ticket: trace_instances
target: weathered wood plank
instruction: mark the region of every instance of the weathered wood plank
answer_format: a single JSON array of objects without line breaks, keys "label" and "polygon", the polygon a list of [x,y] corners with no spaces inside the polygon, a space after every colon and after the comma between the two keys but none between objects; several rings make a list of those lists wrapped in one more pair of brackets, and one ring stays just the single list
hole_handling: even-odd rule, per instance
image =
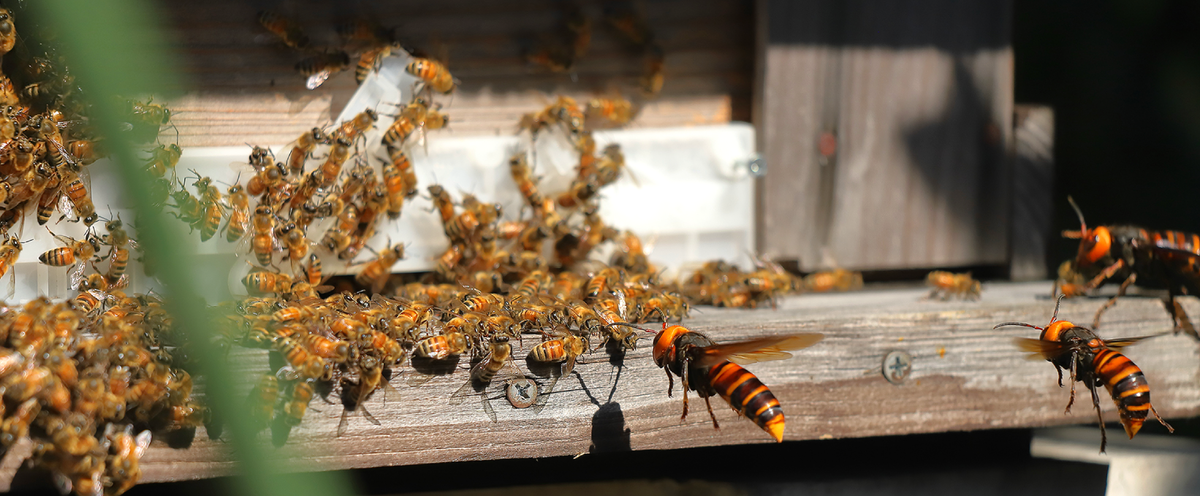
[{"label": "weathered wood plank", "polygon": [[[814,2],[767,2],[769,17],[763,89],[762,147],[771,171],[764,192],[760,250],[778,259],[799,259],[805,271],[827,266],[827,252],[842,266],[869,270],[1006,263],[1008,254],[1008,164],[1005,153],[1011,136],[1012,60],[1008,31],[1012,3],[1005,0],[971,4],[918,0],[879,2]],[[836,152],[826,157],[817,145],[823,134],[836,140]]]},{"label": "weathered wood plank", "polygon": [[[316,91],[308,91],[292,66],[304,56],[274,44],[255,20],[255,10],[268,6],[296,19],[308,32],[315,46],[336,45],[335,24],[365,16],[384,26],[396,26],[401,39],[447,59],[452,73],[462,81],[454,97],[441,100],[451,117],[451,131],[457,136],[511,134],[521,114],[543,108],[555,93],[582,99],[623,91],[629,97],[644,69],[644,59],[605,28],[603,11],[622,7],[622,2],[577,2],[593,24],[591,49],[578,63],[573,74],[551,74],[526,65],[522,54],[537,45],[539,37],[561,27],[561,2],[529,0],[499,4],[471,1],[432,5],[410,2],[347,6],[302,0],[267,6],[221,0],[213,2],[167,2],[159,9],[171,27],[172,47],[180,57],[180,96],[170,100],[182,146],[230,146],[245,143],[287,143],[314,125],[328,124],[356,88],[351,70],[336,75]],[[752,6],[739,2],[724,0],[672,1],[641,2],[637,5],[665,53],[665,85],[660,98],[648,104],[635,125],[661,127],[748,119],[753,49]]]},{"label": "weathered wood plank", "polygon": [[1013,185],[1010,276],[1013,280],[1035,280],[1047,277],[1047,259],[1054,215],[1054,110],[1047,106],[1022,104],[1015,107],[1014,122]]},{"label": "weathered wood plank", "polygon": [[[1051,425],[1094,422],[1094,414],[1083,395],[1070,416],[1062,413],[1068,393],[1056,386],[1054,369],[1043,361],[1028,361],[1012,346],[1011,338],[1036,336],[1036,331],[1020,328],[990,329],[997,322],[1016,320],[1045,325],[1054,306],[1047,296],[1050,282],[987,285],[981,302],[922,301],[923,289],[883,290],[831,295],[807,295],[785,299],[777,310],[698,309],[686,325],[722,341],[786,332],[823,332],[826,340],[788,360],[749,366],[777,394],[788,416],[787,440],[801,440]],[[649,358],[649,340],[645,341],[615,370],[601,352],[575,368],[582,376],[562,379],[542,413],[513,409],[502,399],[491,400],[500,422],[490,423],[477,399],[452,407],[447,400],[466,378],[463,372],[436,378],[418,388],[405,387],[408,370],[392,381],[402,396],[376,394],[365,406],[383,423],[376,427],[355,415],[344,438],[334,437],[342,407],[316,402],[285,448],[276,451],[285,470],[326,470],[469,460],[558,456],[594,451],[637,450],[770,442],[769,437],[746,419],[737,419],[718,398],[714,407],[722,429],[714,431],[701,403],[693,394],[692,413],[681,423],[681,399],[665,396],[666,380]],[[1167,418],[1200,414],[1198,344],[1185,336],[1164,336],[1127,349],[1127,353],[1145,372],[1152,387],[1155,407]],[[233,473],[226,442],[209,442],[201,432],[190,449],[170,449],[156,442],[142,462],[147,482],[201,478]],[[1101,335],[1108,337],[1143,335],[1167,330],[1172,323],[1156,299],[1130,297],[1108,312]],[[882,357],[890,350],[904,350],[913,356],[912,374],[900,385],[889,384],[880,373]],[[1064,300],[1060,318],[1088,322],[1103,299]],[[1110,422],[1117,419],[1111,401],[1100,404]],[[1183,302],[1190,312],[1200,311],[1200,302],[1188,297]],[[528,338],[522,348],[528,350],[535,342]],[[262,368],[264,363],[247,363],[248,368]]]}]

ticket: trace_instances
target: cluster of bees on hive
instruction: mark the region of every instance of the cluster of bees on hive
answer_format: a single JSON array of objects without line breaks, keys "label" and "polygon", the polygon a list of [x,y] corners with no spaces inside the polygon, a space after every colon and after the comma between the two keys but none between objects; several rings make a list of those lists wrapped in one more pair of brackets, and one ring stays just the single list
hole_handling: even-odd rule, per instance
[{"label": "cluster of bees on hive", "polygon": [[[0,248],[0,277],[11,271],[22,250],[21,234],[34,220],[63,246],[46,251],[37,258],[44,265],[69,268],[71,288],[80,290],[75,298],[55,302],[41,296],[19,306],[0,305],[0,444],[10,451],[22,443],[30,444],[31,462],[50,470],[60,490],[86,495],[119,494],[133,486],[140,476],[139,459],[150,443],[152,431],[169,432],[201,424],[207,413],[192,397],[192,378],[180,367],[188,358],[173,343],[171,318],[155,295],[126,295],[122,290],[130,281],[126,270],[135,244],[118,218],[101,218],[90,196],[88,166],[104,155],[98,137],[89,124],[89,106],[65,64],[52,48],[32,54],[33,46],[17,38],[17,21],[11,11],[0,7],[0,54],[4,54],[4,72],[0,79],[0,228],[5,233]],[[169,110],[150,101],[123,101],[129,136],[137,141],[154,138],[169,119]],[[65,221],[87,225],[84,240],[54,234],[52,225]],[[6,298],[13,295],[12,275]],[[166,147],[155,149],[156,158]]]},{"label": "cluster of bees on hive", "polygon": [[[215,305],[209,311],[219,344],[269,350],[270,371],[257,378],[247,400],[248,419],[282,445],[317,396],[336,397],[344,407],[337,433],[342,435],[354,415],[378,423],[363,405],[405,366],[408,385],[418,386],[465,357],[474,363],[452,401],[479,396],[485,413],[496,419],[487,391],[506,386],[514,408],[545,406],[558,378],[570,373],[578,359],[603,347],[615,355],[637,348],[642,331],[637,323],[682,321],[693,303],[750,308],[771,304],[786,293],[854,290],[862,286],[862,274],[840,269],[795,277],[773,262],[758,259],[749,273],[725,262],[709,262],[679,282],[663,281],[637,235],[605,224],[598,211],[603,189],[627,171],[619,144],[598,148],[592,130],[624,126],[637,117],[641,105],[622,98],[594,98],[582,103],[564,95],[516,123],[530,147],[513,153],[507,164],[529,216],[506,221],[500,206],[435,184],[419,185],[409,158],[419,135],[445,127],[450,118],[435,101],[453,92],[458,83],[441,61],[415,56],[405,69],[421,82],[392,117],[368,109],[346,122],[305,132],[279,154],[255,145],[248,156],[249,176],[223,188],[210,178],[175,170],[183,151],[175,144],[155,144],[148,152],[144,170],[155,178],[154,201],[200,234],[202,242],[235,243],[255,267],[242,281],[251,296]],[[187,350],[156,295],[126,295],[128,265],[138,247],[119,218],[101,218],[89,195],[86,167],[104,155],[100,142],[87,125],[87,108],[65,65],[50,52],[17,65],[22,71],[0,81],[0,206],[0,227],[7,233],[0,248],[0,277],[14,264],[22,248],[18,229],[30,213],[40,225],[69,220],[90,226],[81,240],[55,235],[62,246],[38,257],[46,265],[67,268],[76,297],[59,303],[42,298],[0,310],[4,347],[0,349],[0,445],[32,441],[32,462],[50,469],[61,488],[83,495],[121,494],[139,479],[138,461],[155,433],[185,432],[203,425],[213,437],[221,427],[193,395]],[[782,439],[783,412],[765,385],[756,396],[731,395],[724,384],[760,384],[730,353],[762,353],[776,359],[820,341],[821,335],[801,334],[721,346],[682,326],[666,326],[654,336],[654,360],[706,399],[719,394],[740,412],[765,412],[752,420],[777,439]],[[382,224],[400,219],[405,202],[423,194],[432,200],[450,245],[420,282],[395,285],[390,268],[405,255],[402,242],[371,247]],[[315,53],[297,65],[313,89],[357,57],[356,78],[361,81],[399,47],[378,29],[361,27],[338,30],[358,48]],[[575,175],[565,191],[542,192],[532,145],[550,133],[565,139],[579,156]],[[647,71],[641,82],[641,99],[656,96],[662,87],[662,52],[643,23],[612,16],[606,21],[646,55]],[[586,51],[590,23],[568,17],[569,48],[532,51],[527,61],[567,72]],[[159,103],[125,101],[132,139],[151,142],[170,121],[170,111]],[[258,17],[263,26],[293,50],[312,51],[302,31],[288,19],[266,12]],[[334,257],[356,269],[354,280],[366,293],[330,292],[321,262]],[[929,280],[937,296],[978,296],[979,285],[967,275],[934,273]],[[529,368],[553,369],[547,382],[533,384],[517,362],[514,342],[535,341],[526,358]],[[0,10],[0,51],[11,51],[16,44],[14,19]],[[594,254],[605,242],[617,247],[605,264]],[[371,130],[382,130],[378,143],[366,143]],[[512,385],[530,386],[514,399]]]}]

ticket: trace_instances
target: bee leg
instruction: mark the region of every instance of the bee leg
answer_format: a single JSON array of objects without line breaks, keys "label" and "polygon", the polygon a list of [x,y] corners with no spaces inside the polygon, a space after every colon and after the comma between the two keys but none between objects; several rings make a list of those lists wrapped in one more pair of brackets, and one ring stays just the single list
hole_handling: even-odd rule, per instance
[{"label": "bee leg", "polygon": [[688,392],[689,388],[688,381],[688,365],[686,359],[684,362],[684,373],[681,377],[681,381],[682,383],[681,388],[683,392],[683,412],[680,420],[685,420],[689,412],[688,399]]},{"label": "bee leg", "polygon": [[1062,368],[1061,368],[1056,365],[1055,366],[1056,370],[1058,374],[1058,384],[1061,389],[1063,387],[1062,380]]},{"label": "bee leg", "polygon": [[1122,283],[1116,295],[1111,298],[1097,311],[1093,323],[1093,328],[1098,328],[1100,325],[1100,319],[1102,314],[1108,309],[1115,306],[1118,298],[1124,296],[1128,287],[1136,281],[1137,274],[1133,273]]},{"label": "bee leg", "polygon": [[[1067,406],[1063,414],[1069,414],[1075,398],[1077,370],[1076,367],[1077,361],[1073,355],[1072,359],[1070,373],[1070,381],[1071,385],[1070,392],[1070,398]],[[1095,395],[1094,388],[1093,389],[1093,396]]]},{"label": "bee leg", "polygon": [[1168,424],[1165,420],[1161,418],[1152,405],[1151,404],[1150,411],[1154,416],[1163,426],[1167,428],[1170,433],[1173,433],[1174,431],[1173,427]]},{"label": "bee leg", "polygon": [[1107,442],[1105,425],[1100,408],[1099,398],[1094,383],[1089,383],[1088,387],[1091,393],[1094,407],[1097,414],[1099,424],[1102,437],[1102,441],[1100,451],[1100,453],[1105,453],[1106,443]]},{"label": "bee leg", "polygon": [[1175,331],[1178,332],[1181,330],[1196,339],[1200,339],[1200,335],[1194,327],[1182,306],[1175,298],[1175,294],[1170,294],[1163,302],[1166,307],[1168,312],[1172,314],[1173,319],[1175,323]]},{"label": "bee leg", "polygon": [[714,413],[708,396],[703,396],[705,401],[708,412],[713,422],[714,429],[719,429],[719,425]]},{"label": "bee leg", "polygon": [[668,390],[668,397],[672,397],[673,383],[673,377],[669,369],[664,369],[667,375],[669,383]]}]

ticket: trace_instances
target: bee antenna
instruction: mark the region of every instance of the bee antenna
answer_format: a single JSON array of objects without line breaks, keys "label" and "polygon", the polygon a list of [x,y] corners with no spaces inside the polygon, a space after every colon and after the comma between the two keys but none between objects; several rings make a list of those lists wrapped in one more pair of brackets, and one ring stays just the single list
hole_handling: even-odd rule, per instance
[{"label": "bee antenna", "polygon": [[1052,323],[1057,320],[1057,316],[1061,302],[1065,296],[1065,294],[1060,294],[1057,300],[1055,308],[1050,322]]},{"label": "bee antenna", "polygon": [[1004,322],[994,326],[993,329],[997,329],[1001,327],[1012,326],[1018,326],[1027,327],[1039,330],[1043,330],[1045,328],[1026,323],[1018,322]]},{"label": "bee antenna", "polygon": [[1080,221],[1081,225],[1081,232],[1082,236],[1086,237],[1087,229],[1085,220],[1081,210],[1073,199],[1072,196],[1068,195],[1068,201],[1074,210],[1078,217]]}]

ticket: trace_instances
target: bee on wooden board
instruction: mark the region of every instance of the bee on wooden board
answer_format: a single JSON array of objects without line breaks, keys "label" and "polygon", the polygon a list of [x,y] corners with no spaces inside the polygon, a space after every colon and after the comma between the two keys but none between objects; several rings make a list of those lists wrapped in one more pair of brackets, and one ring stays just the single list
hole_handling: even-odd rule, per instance
[{"label": "bee on wooden board", "polygon": [[785,423],[783,410],[775,396],[751,373],[739,365],[763,361],[790,358],[789,352],[809,347],[819,342],[825,335],[817,333],[804,333],[766,337],[734,343],[718,344],[699,333],[678,325],[668,326],[664,322],[664,329],[655,335],[652,355],[656,365],[665,369],[669,380],[668,393],[670,397],[674,382],[673,376],[681,377],[684,394],[684,407],[681,421],[688,415],[687,390],[694,390],[704,399],[715,429],[719,427],[708,398],[715,395],[722,396],[738,414],[748,417],[777,441],[782,442]]},{"label": "bee on wooden board", "polygon": [[307,35],[294,20],[273,12],[267,11],[260,11],[257,16],[258,22],[268,31],[277,37],[288,47],[298,50],[307,50],[310,46],[310,40]]},{"label": "bee on wooden board", "polygon": [[1155,231],[1129,225],[1104,225],[1089,229],[1081,211],[1072,199],[1067,198],[1080,219],[1081,227],[1079,231],[1063,231],[1063,237],[1081,240],[1074,269],[1085,278],[1091,278],[1084,286],[1084,290],[1094,289],[1110,281],[1122,280],[1117,294],[1098,310],[1093,322],[1093,328],[1099,328],[1101,315],[1115,304],[1118,298],[1124,295],[1129,286],[1135,284],[1142,287],[1168,290],[1168,295],[1163,301],[1167,311],[1172,317],[1176,328],[1198,339],[1200,335],[1175,297],[1183,295],[1200,295],[1200,235],[1177,231]]},{"label": "bee on wooden board", "polygon": [[1092,330],[1077,326],[1070,322],[1057,320],[1060,297],[1050,321],[1045,327],[1019,322],[1007,322],[995,325],[994,329],[1007,326],[1020,326],[1041,330],[1039,339],[1015,338],[1014,343],[1034,359],[1043,358],[1053,364],[1057,372],[1060,388],[1064,369],[1070,371],[1071,394],[1065,413],[1069,413],[1075,398],[1075,381],[1082,382],[1089,391],[1098,417],[1102,438],[1100,452],[1105,453],[1106,433],[1096,388],[1102,385],[1107,389],[1119,413],[1121,423],[1131,440],[1139,430],[1150,413],[1172,433],[1174,429],[1157,414],[1150,402],[1150,387],[1141,369],[1119,352],[1125,347],[1153,336],[1104,340],[1098,337]]},{"label": "bee on wooden board", "polygon": [[296,63],[295,69],[307,78],[305,86],[310,90],[315,90],[336,73],[346,69],[350,64],[350,56],[342,50],[313,55]]},{"label": "bee on wooden board", "polygon": [[497,422],[497,417],[487,398],[486,390],[492,382],[501,383],[509,378],[524,377],[512,360],[512,347],[507,336],[496,336],[491,339],[489,351],[485,358],[472,368],[468,379],[465,384],[452,394],[451,403],[456,405],[461,403],[465,397],[478,393],[480,395],[485,412],[493,422]]},{"label": "bee on wooden board", "polygon": [[926,299],[937,298],[944,301],[953,297],[965,300],[979,300],[981,288],[980,282],[972,278],[970,272],[957,274],[945,271],[933,271],[926,276],[927,284],[932,288]]},{"label": "bee on wooden board", "polygon": [[444,94],[452,93],[456,87],[456,81],[450,73],[442,63],[428,58],[414,58],[406,67],[407,72],[420,80],[413,94],[419,94],[426,88]]}]

